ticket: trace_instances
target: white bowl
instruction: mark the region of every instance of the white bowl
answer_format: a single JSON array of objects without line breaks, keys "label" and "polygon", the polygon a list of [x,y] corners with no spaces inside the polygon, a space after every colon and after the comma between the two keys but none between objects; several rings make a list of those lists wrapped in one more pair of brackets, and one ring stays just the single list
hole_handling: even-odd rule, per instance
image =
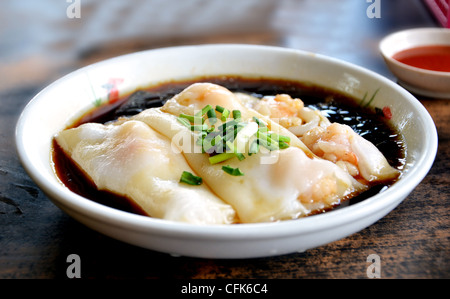
[{"label": "white bowl", "polygon": [[[421,181],[429,170],[435,158],[437,147],[436,128],[430,116],[421,104],[409,93],[393,82],[377,74],[362,68],[339,60],[301,51],[274,47],[243,45],[205,45],[169,48],[145,51],[110,59],[78,70],[58,80],[37,94],[25,108],[17,124],[16,133],[17,150],[24,167],[34,181],[54,203],[72,217],[91,228],[111,237],[145,248],[177,255],[208,258],[248,258],[278,255],[307,250],[345,237],[359,231],[380,219],[397,206]],[[119,88],[122,94],[155,83],[210,75],[234,75],[292,79],[333,89],[360,99],[368,95],[376,94],[370,105],[376,107],[389,106],[392,112],[392,121],[403,133],[407,148],[406,167],[400,180],[384,192],[353,205],[333,211],[296,220],[268,223],[215,226],[200,226],[178,223],[132,214],[99,204],[75,194],[61,184],[53,170],[50,159],[52,137],[93,105],[97,97],[106,98],[106,84],[110,78],[122,78]]]},{"label": "white bowl", "polygon": [[430,97],[450,99],[450,72],[434,71],[411,66],[400,62],[392,58],[395,54],[401,51],[421,46],[440,45],[445,45],[450,46],[450,29],[440,28],[419,28],[417,29],[411,29],[398,32],[389,35],[382,39],[379,45],[380,51],[390,71],[397,77],[399,84],[403,86],[413,93]]}]

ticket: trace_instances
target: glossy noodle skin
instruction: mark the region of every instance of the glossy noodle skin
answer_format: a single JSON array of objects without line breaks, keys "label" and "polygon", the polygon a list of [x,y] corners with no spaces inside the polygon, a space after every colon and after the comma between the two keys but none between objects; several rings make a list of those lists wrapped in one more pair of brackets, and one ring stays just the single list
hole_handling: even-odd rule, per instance
[{"label": "glossy noodle skin", "polygon": [[388,181],[394,179],[399,176],[399,171],[389,165],[388,161],[380,151],[370,142],[359,135],[347,125],[336,123],[332,123],[317,110],[313,110],[305,106],[303,102],[299,99],[292,98],[288,95],[284,94],[269,98],[258,99],[243,95],[238,96],[250,107],[273,119],[274,118],[278,119],[280,123],[295,135],[316,155],[337,164],[348,172],[353,176],[367,182],[373,182]]},{"label": "glossy noodle skin", "polygon": [[[99,189],[125,196],[138,204],[152,217],[197,224],[219,224],[267,222],[294,219],[326,211],[369,189],[374,184],[396,179],[401,172],[391,167],[383,155],[374,145],[357,134],[348,126],[331,122],[321,114],[306,107],[302,101],[284,94],[261,100],[244,94],[234,93],[222,86],[211,83],[194,83],[172,97],[162,107],[148,108],[135,115],[123,117],[105,124],[86,123],[80,126],[62,131],[55,139],[57,143]],[[262,120],[270,132],[285,136],[290,139],[288,147],[249,155],[242,146],[244,159],[232,158],[216,164],[210,162],[211,155],[202,151],[198,133],[180,122],[178,118],[181,114],[193,115],[207,105],[224,107],[230,111],[239,110],[241,114],[240,120],[247,131],[253,133],[258,126],[255,119]],[[181,182],[179,177],[184,170],[202,178],[202,184],[194,187]],[[239,169],[244,175],[235,176],[223,171],[223,166]]]},{"label": "glossy noodle skin", "polygon": [[107,190],[116,194],[126,196],[130,198],[152,217],[195,224],[227,224],[235,222],[235,213],[233,209],[212,193],[205,185],[199,186],[192,186],[179,183],[180,175],[183,171],[193,172],[181,154],[168,150],[170,146],[170,141],[153,130],[144,123],[136,121],[128,121],[121,124],[106,125],[90,123],[62,132],[56,136],[56,142],[87,175],[100,190]]},{"label": "glossy noodle skin", "polygon": [[199,174],[215,193],[219,195],[223,200],[233,206],[242,222],[247,223],[293,219],[329,208],[351,195],[363,191],[366,187],[355,180],[343,170],[331,162],[312,156],[309,150],[287,130],[256,112],[245,107],[234,94],[224,88],[211,84],[204,83],[192,85],[170,100],[160,109],[150,109],[142,112],[133,118],[144,122],[172,140],[179,140],[180,135],[189,136],[180,138],[186,140],[191,140],[190,144],[195,144],[196,135],[177,121],[175,117],[181,113],[193,113],[201,109],[205,104],[222,105],[229,109],[239,109],[242,113],[242,119],[249,121],[254,115],[266,120],[270,128],[292,137],[292,142],[289,148],[272,152],[269,156],[258,155],[247,157],[243,160],[232,159],[225,164],[240,169],[246,174],[242,177],[232,177],[221,170],[223,164],[215,165],[210,165],[207,154],[199,154],[199,150],[193,150],[189,147],[184,149],[183,153],[191,167]]}]

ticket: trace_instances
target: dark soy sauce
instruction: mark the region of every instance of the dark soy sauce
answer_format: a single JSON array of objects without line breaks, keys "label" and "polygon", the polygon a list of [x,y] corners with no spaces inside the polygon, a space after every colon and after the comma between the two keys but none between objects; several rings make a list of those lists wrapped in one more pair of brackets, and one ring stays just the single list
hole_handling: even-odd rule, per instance
[{"label": "dark soy sauce", "polygon": [[[208,82],[221,85],[234,92],[243,92],[259,98],[283,93],[302,100],[306,106],[319,110],[333,122],[349,125],[356,132],[374,144],[385,156],[393,167],[402,170],[404,166],[404,146],[401,136],[378,109],[365,108],[358,105],[358,100],[350,98],[342,94],[316,86],[307,86],[297,82],[278,79],[256,78],[244,78],[232,76],[200,78],[194,80],[169,82],[137,91],[121,99],[113,106],[103,106],[85,114],[70,127],[74,127],[89,122],[105,123],[123,116],[132,116],[146,109],[162,106],[169,99],[191,84],[197,82]],[[99,191],[87,177],[63,152],[54,141],[53,156],[56,173],[65,186],[74,192],[99,203],[118,209],[138,214],[145,215],[144,211],[127,198],[104,191]],[[340,206],[346,206],[359,202],[384,190],[396,181],[391,181],[373,186],[367,191],[344,202]]]}]

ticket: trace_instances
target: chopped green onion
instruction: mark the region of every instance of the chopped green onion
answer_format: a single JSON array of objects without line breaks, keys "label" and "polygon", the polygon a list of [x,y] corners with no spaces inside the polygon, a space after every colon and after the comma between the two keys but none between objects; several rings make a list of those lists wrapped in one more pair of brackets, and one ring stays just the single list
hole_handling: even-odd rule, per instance
[{"label": "chopped green onion", "polygon": [[226,120],[228,117],[230,113],[231,112],[227,109],[218,105],[216,106],[216,110],[222,114],[221,119],[222,121],[226,121]]},{"label": "chopped green onion", "polygon": [[215,110],[221,113],[223,113],[223,111],[227,108],[221,107],[223,106],[216,105],[216,106]]},{"label": "chopped green onion", "polygon": [[226,121],[226,120],[228,117],[230,113],[230,111],[226,109],[225,109],[223,113],[222,114],[221,119],[222,121]]},{"label": "chopped green onion", "polygon": [[235,153],[221,153],[210,157],[209,160],[210,164],[216,164],[227,160],[235,157],[236,156]]},{"label": "chopped green onion", "polygon": [[216,118],[216,114],[214,109],[209,109],[206,114],[208,114],[206,115],[210,118]]},{"label": "chopped green onion", "polygon": [[202,124],[204,123],[204,119],[202,117],[198,116],[193,116],[185,114],[183,114],[183,113],[179,115],[179,117],[184,118],[191,122],[191,123],[198,124]]},{"label": "chopped green onion", "polygon": [[245,156],[241,153],[237,152],[237,150],[233,143],[229,141],[226,141],[226,144],[228,148],[232,151],[237,158],[241,161],[245,159]]},{"label": "chopped green onion", "polygon": [[192,131],[204,131],[208,129],[208,126],[205,124],[201,124],[203,125],[191,125],[190,128]]},{"label": "chopped green onion", "polygon": [[249,149],[249,153],[248,153],[250,157],[253,154],[255,154],[259,152],[259,144],[257,139],[255,139],[251,144]]},{"label": "chopped green onion", "polygon": [[235,153],[235,154],[239,161],[241,161],[245,159],[245,156],[241,153]]},{"label": "chopped green onion", "polygon": [[207,133],[211,133],[214,132],[215,128],[213,124],[211,127],[206,130]]},{"label": "chopped green onion", "polygon": [[217,121],[217,117],[214,109],[210,109],[209,111],[208,109],[207,116],[211,125],[214,125]]},{"label": "chopped green onion", "polygon": [[267,127],[265,123],[258,118],[254,116],[253,119],[258,125],[258,126],[263,127]]},{"label": "chopped green onion", "polygon": [[267,134],[263,132],[259,131],[257,133],[257,138],[258,136],[259,140],[266,141],[269,145],[272,144],[277,144],[278,142],[276,140],[272,139],[270,134]]},{"label": "chopped green onion", "polygon": [[228,127],[234,126],[232,127],[237,127],[239,124],[240,123],[235,120],[231,120],[229,121],[224,123],[218,128],[221,133],[222,131],[225,135],[226,131],[227,133]]},{"label": "chopped green onion", "polygon": [[216,140],[215,147],[215,153],[219,154],[222,153],[226,152],[226,146],[224,142],[224,140],[221,136],[220,139]]},{"label": "chopped green onion", "polygon": [[227,173],[233,176],[242,176],[245,174],[238,168],[233,168],[229,166],[222,166],[222,170]]},{"label": "chopped green onion", "polygon": [[182,117],[178,117],[177,119],[180,123],[189,128],[191,127],[191,123],[187,119]]},{"label": "chopped green onion", "polygon": [[257,134],[259,144],[263,146],[270,151],[276,150],[279,149],[278,143],[274,140],[271,138],[270,138],[268,134],[262,133],[258,131]]},{"label": "chopped green onion", "polygon": [[196,113],[195,116],[202,116],[204,115],[213,108],[212,106],[208,104],[209,105],[207,105],[203,108],[202,109],[202,110]]},{"label": "chopped green onion", "polygon": [[236,120],[241,119],[241,111],[239,110],[233,110],[232,113],[234,119]]},{"label": "chopped green onion", "polygon": [[221,145],[222,137],[219,135],[214,136],[216,137],[210,137],[211,134],[204,138],[203,143],[203,147],[204,151],[208,153],[212,153],[216,147],[217,144],[217,146]]},{"label": "chopped green onion", "polygon": [[226,144],[227,146],[234,154],[239,160],[240,161],[244,160],[245,158],[245,156],[241,153],[238,152],[237,149],[231,141],[227,141]]},{"label": "chopped green onion", "polygon": [[289,147],[289,144],[283,141],[280,141],[279,144],[279,148],[281,149],[285,149]]},{"label": "chopped green onion", "polygon": [[181,174],[180,182],[185,183],[191,185],[201,185],[202,183],[202,178],[194,175],[191,173],[187,171],[183,171],[182,176]]},{"label": "chopped green onion", "polygon": [[290,137],[282,135],[276,134],[277,133],[274,133],[270,134],[270,136],[271,138],[280,142],[284,142],[289,143],[291,141]]},{"label": "chopped green onion", "polygon": [[196,142],[197,145],[202,145],[203,143],[205,138],[207,137],[207,133],[203,131],[202,131],[199,133],[200,135]]},{"label": "chopped green onion", "polygon": [[[242,115],[240,110],[229,110],[218,105],[213,109],[211,105],[206,105],[203,109],[194,115],[180,114],[177,120],[185,126],[198,133],[196,144],[202,147],[202,152],[210,154],[209,161],[213,165],[236,157],[241,161],[245,158],[244,154],[248,148],[247,154],[250,156],[259,152],[261,146],[271,151],[281,149],[289,148],[290,137],[277,134],[269,131],[268,124],[257,117],[253,117],[254,123],[242,122]],[[221,113],[222,124],[216,128],[214,125],[217,120],[216,111]],[[234,175],[242,175],[239,169],[237,169]],[[226,121],[231,112],[233,119]],[[232,168],[229,167],[227,171],[232,172]],[[182,180],[186,181],[190,177],[186,177]],[[206,118],[209,121],[205,122]]]}]

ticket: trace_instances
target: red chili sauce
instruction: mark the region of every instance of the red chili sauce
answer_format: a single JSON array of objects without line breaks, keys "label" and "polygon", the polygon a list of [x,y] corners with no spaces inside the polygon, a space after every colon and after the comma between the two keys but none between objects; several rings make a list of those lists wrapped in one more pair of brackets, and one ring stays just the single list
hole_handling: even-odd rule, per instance
[{"label": "red chili sauce", "polygon": [[442,45],[434,45],[430,46],[422,46],[409,49],[401,51],[393,55],[394,59],[400,62],[414,67],[435,71],[450,72],[450,46]]}]

